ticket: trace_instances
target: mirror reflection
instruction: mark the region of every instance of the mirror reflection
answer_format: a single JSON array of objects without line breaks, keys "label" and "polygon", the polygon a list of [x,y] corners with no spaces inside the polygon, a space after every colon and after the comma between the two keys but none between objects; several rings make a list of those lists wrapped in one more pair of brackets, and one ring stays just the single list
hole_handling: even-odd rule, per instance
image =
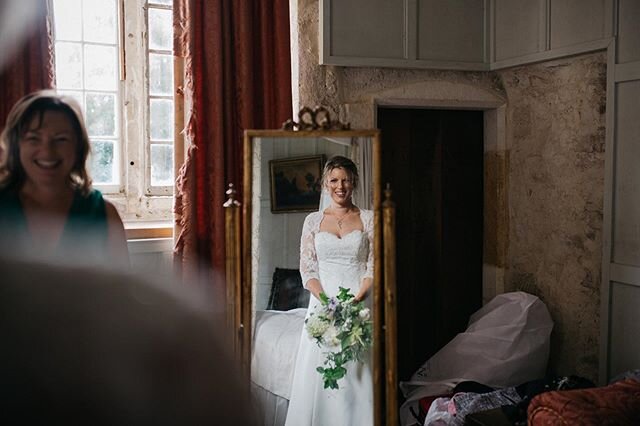
[{"label": "mirror reflection", "polygon": [[251,185],[251,250],[252,322],[251,387],[266,425],[330,424],[335,425],[373,425],[372,335],[372,291],[374,267],[373,160],[372,138],[326,137],[253,137],[251,145]]}]

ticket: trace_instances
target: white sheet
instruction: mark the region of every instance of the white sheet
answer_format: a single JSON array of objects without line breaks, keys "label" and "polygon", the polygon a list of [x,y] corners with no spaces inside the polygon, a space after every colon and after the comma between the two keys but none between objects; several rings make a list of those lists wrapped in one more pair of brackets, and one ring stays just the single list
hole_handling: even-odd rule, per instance
[{"label": "white sheet", "polygon": [[399,383],[407,399],[400,409],[401,425],[413,424],[410,407],[417,407],[417,401],[424,396],[436,395],[450,391],[456,384],[466,380],[472,380],[496,388],[514,386],[543,377],[546,371],[550,345],[550,336],[553,326],[553,322],[547,308],[541,300],[535,296],[522,292],[512,292],[498,295],[470,317],[469,324],[465,332],[459,334],[422,365],[409,381]]},{"label": "white sheet", "polygon": [[251,369],[252,382],[257,385],[276,395],[289,399],[296,357],[306,312],[305,307],[286,311],[256,311]]}]

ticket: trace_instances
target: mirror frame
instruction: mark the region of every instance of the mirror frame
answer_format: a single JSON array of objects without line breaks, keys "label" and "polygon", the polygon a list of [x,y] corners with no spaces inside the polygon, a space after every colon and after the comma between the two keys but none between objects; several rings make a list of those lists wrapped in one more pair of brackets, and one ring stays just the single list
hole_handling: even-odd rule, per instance
[{"label": "mirror frame", "polygon": [[[395,244],[385,244],[385,250],[383,254],[383,217],[381,173],[381,155],[380,132],[377,128],[364,130],[245,130],[243,149],[243,180],[241,225],[240,264],[236,269],[240,273],[234,275],[233,283],[227,284],[239,290],[234,292],[234,311],[231,316],[235,319],[235,342],[245,383],[249,384],[251,373],[252,327],[252,242],[251,234],[252,218],[253,141],[257,138],[305,138],[338,137],[342,138],[367,137],[371,139],[373,160],[372,180],[373,192],[374,230],[374,282],[372,295],[373,299],[373,376],[374,426],[383,425],[383,412],[386,411],[387,421],[394,410],[389,404],[389,393],[385,393],[384,370],[387,384],[396,370],[395,365],[384,365],[384,354],[395,353],[395,345],[392,349],[388,343],[396,338],[384,339],[384,322],[393,322],[395,338],[395,321],[391,318],[386,318],[391,311],[395,318],[395,310],[384,309],[388,303],[394,301],[395,285],[388,282],[389,272],[385,272],[383,277],[383,263],[389,269],[383,257],[389,258],[387,252],[390,247],[395,248]],[[385,227],[389,222],[385,220],[384,235],[391,235]],[[385,218],[388,209],[385,203]],[[386,401],[387,410],[383,409]],[[394,397],[393,405],[397,404]]]}]

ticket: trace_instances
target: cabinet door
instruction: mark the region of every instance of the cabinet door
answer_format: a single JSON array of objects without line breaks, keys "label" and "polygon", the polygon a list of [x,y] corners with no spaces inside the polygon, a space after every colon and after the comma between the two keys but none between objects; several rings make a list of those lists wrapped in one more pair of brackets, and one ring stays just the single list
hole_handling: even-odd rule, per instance
[{"label": "cabinet door", "polygon": [[640,303],[640,172],[638,166],[640,159],[640,125],[637,112],[640,108],[640,60],[622,65],[616,64],[614,72],[615,76],[614,105],[613,120],[614,124],[612,157],[609,163],[613,176],[608,183],[613,190],[613,198],[609,207],[613,213],[605,215],[605,230],[608,219],[612,221],[612,238],[611,251],[605,246],[603,268],[609,273],[605,275],[605,289],[602,294],[602,302],[608,314],[602,316],[602,334],[601,369],[604,382],[617,375],[640,365],[640,340],[629,337],[640,335],[640,315],[637,310]]},{"label": "cabinet door", "polygon": [[620,0],[618,4],[618,23],[617,46],[617,63],[621,64],[640,61],[640,31],[638,27],[640,20],[640,3],[636,0]]},{"label": "cabinet door", "polygon": [[545,2],[538,0],[494,0],[494,53],[496,61],[500,61],[537,53],[545,49]]},{"label": "cabinet door", "polygon": [[485,62],[485,0],[418,0],[417,5],[417,60],[474,62]]},{"label": "cabinet door", "polygon": [[551,0],[549,12],[550,16],[550,48],[554,49],[571,46],[611,37],[611,31],[608,23],[608,0]]},{"label": "cabinet door", "polygon": [[329,58],[336,58],[405,59],[405,35],[407,31],[405,23],[405,0],[322,0],[321,5],[322,39],[322,63],[331,63]]}]

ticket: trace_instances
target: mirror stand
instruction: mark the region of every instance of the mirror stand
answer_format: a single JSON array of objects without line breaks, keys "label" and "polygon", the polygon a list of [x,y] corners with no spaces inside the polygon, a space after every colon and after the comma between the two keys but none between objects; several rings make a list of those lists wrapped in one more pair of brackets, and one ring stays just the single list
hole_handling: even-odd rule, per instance
[{"label": "mirror stand", "polygon": [[[241,222],[240,220],[241,206],[240,202],[236,199],[237,193],[233,183],[229,183],[226,193],[227,199],[223,206],[225,210],[225,254],[226,290],[226,324],[229,331],[229,341],[233,354],[236,358],[241,357],[243,352],[241,347],[242,337],[241,298],[242,287],[241,274],[241,261],[240,228]],[[248,364],[243,361],[241,363],[243,373],[246,373]]]}]

